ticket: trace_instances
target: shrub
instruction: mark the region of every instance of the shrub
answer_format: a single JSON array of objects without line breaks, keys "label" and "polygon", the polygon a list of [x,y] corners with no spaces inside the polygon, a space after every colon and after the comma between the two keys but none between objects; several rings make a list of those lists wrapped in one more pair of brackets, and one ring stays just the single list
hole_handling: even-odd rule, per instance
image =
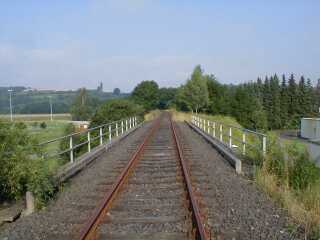
[{"label": "shrub", "polygon": [[289,166],[289,184],[296,190],[303,190],[315,184],[320,178],[320,170],[315,163],[311,161],[308,153],[305,149],[301,150],[299,146],[295,143],[289,145],[288,150],[289,157],[290,161]]},{"label": "shrub", "polygon": [[131,101],[124,99],[112,99],[114,100],[109,100],[100,106],[93,117],[92,120],[90,127],[94,127],[100,125],[110,122],[130,117],[135,115],[136,116],[143,117],[144,110],[141,106],[136,104]]},{"label": "shrub", "polygon": [[40,125],[41,128],[44,129],[48,126],[47,125],[45,122],[42,122]]},{"label": "shrub", "polygon": [[279,137],[274,134],[268,134],[268,153],[264,164],[268,172],[278,177],[279,180],[283,182],[287,179],[287,165],[285,159],[285,155],[283,147],[280,141]]},{"label": "shrub", "polygon": [[36,199],[43,203],[51,194],[53,187],[52,183],[49,180],[49,173],[45,166],[44,160],[40,156],[40,149],[36,148],[37,141],[28,134],[25,124],[20,123],[12,124],[0,122],[0,187],[0,200],[11,200],[20,198],[27,190],[34,191]]}]

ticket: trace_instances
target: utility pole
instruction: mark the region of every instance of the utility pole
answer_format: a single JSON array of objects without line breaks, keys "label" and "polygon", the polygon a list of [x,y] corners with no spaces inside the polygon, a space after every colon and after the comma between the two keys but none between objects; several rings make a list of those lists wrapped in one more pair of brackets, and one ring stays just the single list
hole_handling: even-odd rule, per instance
[{"label": "utility pole", "polygon": [[52,98],[53,97],[49,96],[50,104],[50,120],[53,121],[53,113],[52,102]]},{"label": "utility pole", "polygon": [[11,89],[9,89],[8,92],[9,92],[9,96],[10,110],[10,115],[11,123],[13,121],[13,117],[12,104],[12,94],[13,90]]}]

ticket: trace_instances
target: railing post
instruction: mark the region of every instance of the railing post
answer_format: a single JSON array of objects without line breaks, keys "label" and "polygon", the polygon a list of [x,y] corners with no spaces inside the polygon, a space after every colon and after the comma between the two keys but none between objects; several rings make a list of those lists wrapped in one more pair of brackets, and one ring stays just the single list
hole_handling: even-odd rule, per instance
[{"label": "railing post", "polygon": [[206,132],[206,120],[204,118],[203,125],[203,131]]},{"label": "railing post", "polygon": [[213,122],[213,137],[216,137],[216,124],[217,123]]},{"label": "railing post", "polygon": [[119,134],[118,129],[118,123],[116,123],[116,136],[117,138]]},{"label": "railing post", "polygon": [[73,138],[71,135],[69,140],[70,154],[70,162],[73,163],[74,162],[74,158],[73,145]]},{"label": "railing post", "polygon": [[221,123],[220,126],[220,141],[223,142],[223,127]]},{"label": "railing post", "polygon": [[111,124],[109,124],[109,141],[111,144],[112,138],[112,134],[111,129],[112,131]]},{"label": "railing post", "polygon": [[262,143],[262,147],[263,155],[265,158],[267,151],[267,140],[265,135],[264,135],[262,140],[263,142]]},{"label": "railing post", "polygon": [[208,134],[210,134],[210,121],[208,119],[207,130]]},{"label": "railing post", "polygon": [[126,131],[128,131],[128,119],[126,119]]},{"label": "railing post", "polygon": [[233,128],[229,127],[229,146],[232,150],[232,129]]},{"label": "railing post", "polygon": [[89,130],[87,134],[88,146],[88,152],[91,152],[91,142],[90,133]]},{"label": "railing post", "polygon": [[243,131],[242,138],[242,154],[245,155],[246,155],[246,135],[245,131]]},{"label": "railing post", "polygon": [[123,119],[121,122],[121,135],[122,133],[123,135],[124,129]]},{"label": "railing post", "polygon": [[99,129],[100,143],[100,145],[103,145],[103,130],[101,126]]},{"label": "railing post", "polygon": [[129,129],[133,128],[132,127],[132,118],[130,116],[129,121]]}]

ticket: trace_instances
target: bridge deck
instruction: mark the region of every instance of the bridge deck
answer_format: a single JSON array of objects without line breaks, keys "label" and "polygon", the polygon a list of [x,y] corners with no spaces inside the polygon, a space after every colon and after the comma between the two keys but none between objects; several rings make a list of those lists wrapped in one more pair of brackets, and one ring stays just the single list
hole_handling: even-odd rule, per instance
[{"label": "bridge deck", "polygon": [[[219,239],[303,239],[299,234],[292,236],[287,227],[289,223],[286,213],[279,208],[264,194],[257,189],[250,180],[236,174],[233,168],[207,143],[184,123],[178,123],[178,135],[186,154],[186,158],[189,163],[190,170],[194,186],[202,200],[202,204],[207,213],[206,221],[213,236]],[[0,227],[0,239],[72,239],[75,232],[79,231],[102,197],[104,193],[112,184],[130,156],[141,142],[150,124],[146,124],[120,143],[112,148],[87,168],[69,181],[55,200],[51,202],[47,208],[28,217],[22,218],[13,224]],[[114,211],[121,211],[121,206],[115,206]],[[169,234],[163,235],[163,239],[171,239]],[[176,189],[175,184],[170,184],[170,188]],[[132,206],[136,203],[130,200]],[[171,219],[162,219],[167,222]]]}]

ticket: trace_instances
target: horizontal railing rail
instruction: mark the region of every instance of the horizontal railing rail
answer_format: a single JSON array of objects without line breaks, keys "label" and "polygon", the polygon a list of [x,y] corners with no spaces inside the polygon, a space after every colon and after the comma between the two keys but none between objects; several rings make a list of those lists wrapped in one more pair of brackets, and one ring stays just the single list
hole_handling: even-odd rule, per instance
[{"label": "horizontal railing rail", "polygon": [[[265,156],[267,151],[267,137],[265,134],[257,132],[247,129],[232,125],[226,124],[220,121],[215,121],[204,118],[197,115],[192,115],[191,120],[192,124],[200,129],[232,150],[236,148],[239,149],[242,155],[247,155],[247,147],[251,149],[255,149],[257,151],[261,153]],[[247,140],[249,136],[254,136],[257,140],[257,144],[251,143]],[[234,135],[234,131],[238,131],[238,135],[242,136],[242,139]],[[239,145],[235,145],[235,141],[237,144]]]},{"label": "horizontal railing rail", "polygon": [[[127,132],[131,129],[137,126],[141,121],[136,117],[131,117],[129,118],[111,122],[78,132],[67,135],[60,137],[44,142],[40,143],[38,146],[44,149],[51,144],[59,144],[63,141],[66,141],[68,146],[66,149],[60,149],[60,147],[55,150],[57,151],[52,154],[47,151],[43,151],[46,153],[42,156],[46,158],[58,156],[69,153],[69,160],[72,164],[75,160],[75,150],[76,150],[85,145],[87,145],[87,150],[84,152],[91,152],[93,146],[95,147],[103,145],[107,140],[110,144],[113,138],[120,136]],[[75,143],[76,138],[81,136],[85,136],[85,140],[80,138],[81,142]],[[93,142],[99,140],[95,145]]]}]

